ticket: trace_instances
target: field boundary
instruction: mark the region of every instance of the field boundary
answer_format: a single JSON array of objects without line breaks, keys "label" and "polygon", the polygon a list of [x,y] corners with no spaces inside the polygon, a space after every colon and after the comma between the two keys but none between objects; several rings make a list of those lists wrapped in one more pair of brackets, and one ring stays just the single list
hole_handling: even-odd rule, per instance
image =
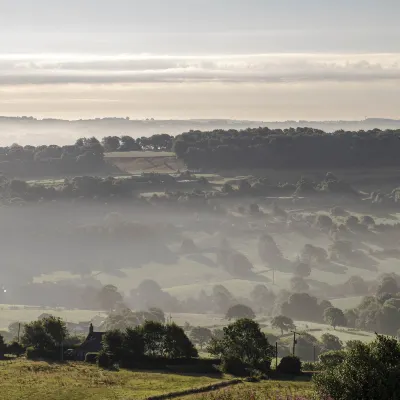
[{"label": "field boundary", "polygon": [[221,382],[204,386],[197,388],[189,389],[180,391],[172,392],[160,395],[152,396],[146,398],[145,400],[162,400],[171,399],[175,398],[189,395],[194,394],[204,393],[214,391],[223,388],[235,385],[244,382],[240,379],[233,379],[233,380]]}]

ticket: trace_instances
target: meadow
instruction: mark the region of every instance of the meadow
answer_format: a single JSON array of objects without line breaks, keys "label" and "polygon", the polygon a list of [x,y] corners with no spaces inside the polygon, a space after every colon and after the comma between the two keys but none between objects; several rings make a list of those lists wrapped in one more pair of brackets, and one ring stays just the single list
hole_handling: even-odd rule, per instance
[{"label": "meadow", "polygon": [[175,374],[167,371],[154,371],[150,372],[121,370],[117,371],[103,370],[94,365],[83,363],[68,362],[63,364],[42,362],[35,362],[22,360],[0,362],[0,384],[1,390],[0,399],[5,400],[88,400],[108,400],[145,399],[152,396],[211,385],[228,379],[230,377]]}]

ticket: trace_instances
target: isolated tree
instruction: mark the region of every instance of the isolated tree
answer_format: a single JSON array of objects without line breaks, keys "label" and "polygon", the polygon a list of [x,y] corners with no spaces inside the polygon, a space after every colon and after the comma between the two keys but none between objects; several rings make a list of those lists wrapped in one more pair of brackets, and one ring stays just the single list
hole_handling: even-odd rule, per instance
[{"label": "isolated tree", "polygon": [[399,292],[400,291],[398,286],[397,283],[396,279],[390,276],[385,276],[382,280],[377,290],[377,295],[384,293],[395,294]]},{"label": "isolated tree", "polygon": [[281,315],[274,317],[271,321],[271,326],[276,329],[280,329],[281,330],[281,334],[282,336],[284,331],[286,332],[290,330],[294,330],[296,328],[294,324],[292,319],[283,315]]},{"label": "isolated tree", "polygon": [[364,295],[368,292],[368,288],[367,284],[363,278],[359,276],[351,276],[345,284],[349,289],[350,293],[356,295]]},{"label": "isolated tree", "polygon": [[317,298],[306,293],[293,293],[286,302],[281,305],[281,311],[280,313],[296,320],[311,321],[322,321],[322,314]]},{"label": "isolated tree", "polygon": [[340,308],[330,307],[325,310],[323,316],[325,322],[329,324],[336,330],[336,326],[346,326],[347,322],[343,312]]},{"label": "isolated tree", "polygon": [[265,233],[265,234],[261,235],[258,241],[258,253],[261,260],[266,263],[274,263],[282,260],[282,253],[278,247],[275,241],[271,235]]},{"label": "isolated tree", "polygon": [[300,262],[295,266],[295,270],[294,271],[295,275],[300,277],[304,278],[308,277],[311,273],[311,269],[310,265],[306,263]]},{"label": "isolated tree", "polygon": [[307,282],[301,277],[297,276],[293,276],[290,281],[291,289],[293,292],[301,293],[308,292],[309,290],[309,286]]},{"label": "isolated tree", "polygon": [[257,284],[250,293],[250,297],[253,303],[253,307],[257,310],[261,312],[263,310],[267,310],[271,309],[274,303],[275,298],[275,294],[271,291],[263,284]]},{"label": "isolated tree", "polygon": [[209,342],[213,336],[213,334],[211,330],[207,328],[203,327],[193,327],[190,333],[190,336],[192,340],[195,344],[199,345],[202,350],[203,346]]},{"label": "isolated tree", "polygon": [[343,346],[342,342],[340,340],[337,336],[327,333],[326,333],[322,335],[321,340],[322,345],[323,343],[324,348],[326,351],[337,350],[342,350]]},{"label": "isolated tree", "polygon": [[230,257],[228,257],[228,261],[227,270],[231,272],[232,274],[241,276],[245,277],[249,275],[248,274],[252,272],[253,266],[249,259],[243,254],[238,252],[233,252],[235,253],[231,253]]},{"label": "isolated tree", "polygon": [[245,305],[241,304],[237,304],[237,305],[230,307],[227,312],[225,318],[229,320],[233,319],[237,319],[244,318],[253,319],[255,318],[255,314],[253,310],[249,307]]},{"label": "isolated tree", "polygon": [[98,297],[101,307],[106,310],[113,310],[117,303],[121,302],[123,298],[121,294],[119,293],[117,288],[113,285],[105,285],[100,291]]},{"label": "isolated tree", "polygon": [[268,371],[270,367],[271,361],[274,354],[274,348],[268,341],[267,337],[261,330],[259,324],[252,320],[248,319],[239,319],[239,320],[223,328],[224,336],[220,339],[212,339],[208,347],[208,351],[213,355],[221,357],[222,361],[233,360],[237,360],[250,367],[263,371]]}]

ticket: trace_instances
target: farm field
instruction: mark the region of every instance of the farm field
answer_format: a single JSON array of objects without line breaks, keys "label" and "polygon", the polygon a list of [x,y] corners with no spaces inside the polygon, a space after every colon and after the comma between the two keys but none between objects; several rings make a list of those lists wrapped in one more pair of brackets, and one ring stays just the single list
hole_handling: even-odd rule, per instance
[{"label": "farm field", "polygon": [[150,158],[163,157],[175,157],[175,153],[174,152],[156,151],[131,151],[127,152],[112,152],[104,153],[105,158],[145,158],[152,157]]},{"label": "farm field", "polygon": [[147,372],[122,370],[118,371],[108,371],[100,369],[96,366],[83,363],[76,363],[70,362],[63,364],[19,360],[0,362],[0,374],[1,400],[105,400],[140,399],[171,392],[196,388],[220,382],[228,378],[217,376],[184,375],[170,373],[165,371]]},{"label": "farm field", "polygon": [[193,400],[261,400],[301,400],[311,400],[313,392],[311,382],[307,381],[301,381],[299,377],[299,380],[287,381],[276,381],[272,380],[268,381],[264,381],[257,383],[244,383],[235,386],[204,394],[199,394],[184,397],[180,399]]}]

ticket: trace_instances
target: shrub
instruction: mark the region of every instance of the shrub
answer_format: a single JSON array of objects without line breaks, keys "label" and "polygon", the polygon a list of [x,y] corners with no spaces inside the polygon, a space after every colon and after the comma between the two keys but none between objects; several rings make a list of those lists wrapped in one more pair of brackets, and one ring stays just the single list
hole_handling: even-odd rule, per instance
[{"label": "shrub", "polygon": [[92,352],[91,353],[87,353],[85,356],[85,362],[93,364],[96,364],[97,360],[98,353]]},{"label": "shrub", "polygon": [[109,368],[111,365],[112,361],[110,356],[106,351],[102,350],[97,355],[97,363],[98,367],[103,368]]},{"label": "shrub", "polygon": [[345,351],[340,350],[336,351],[332,350],[324,353],[319,356],[319,360],[322,368],[333,368],[339,366],[345,359]]},{"label": "shrub", "polygon": [[297,375],[301,373],[302,365],[302,364],[299,358],[295,356],[287,356],[282,358],[278,366],[277,371],[280,373],[284,374]]},{"label": "shrub", "polygon": [[22,355],[25,351],[24,347],[20,344],[18,342],[14,341],[14,342],[7,346],[7,353],[10,354],[18,356]]},{"label": "shrub", "polygon": [[28,347],[26,350],[26,358],[32,360],[36,360],[40,359],[49,360],[55,361],[60,359],[60,354],[58,351],[39,349],[32,347]]},{"label": "shrub", "polygon": [[244,377],[249,375],[249,371],[246,367],[246,366],[247,365],[238,358],[231,357],[227,358],[223,358],[222,362],[220,367],[223,372],[231,374],[231,375]]}]

